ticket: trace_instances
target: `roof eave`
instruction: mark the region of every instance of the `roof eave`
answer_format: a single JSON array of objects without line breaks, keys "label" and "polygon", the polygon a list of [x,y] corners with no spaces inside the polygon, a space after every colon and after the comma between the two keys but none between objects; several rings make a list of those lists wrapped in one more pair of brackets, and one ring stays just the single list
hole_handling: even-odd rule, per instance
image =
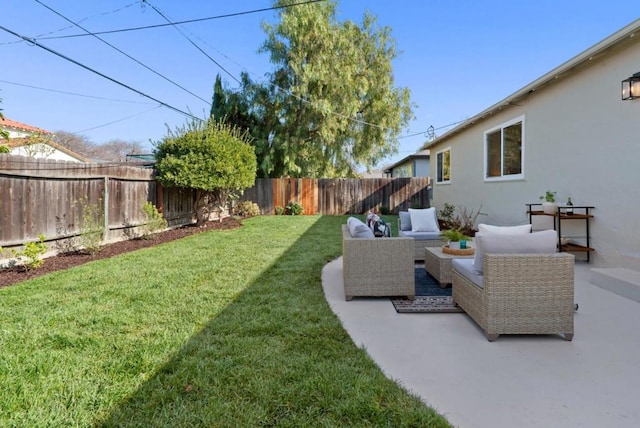
[{"label": "roof eave", "polygon": [[627,40],[632,37],[640,36],[636,34],[640,29],[640,18],[598,43],[579,54],[512,94],[453,128],[434,140],[422,146],[420,150],[429,149],[467,128],[499,111],[512,106],[512,104],[554,81],[568,72],[585,63],[593,59],[603,52]]}]

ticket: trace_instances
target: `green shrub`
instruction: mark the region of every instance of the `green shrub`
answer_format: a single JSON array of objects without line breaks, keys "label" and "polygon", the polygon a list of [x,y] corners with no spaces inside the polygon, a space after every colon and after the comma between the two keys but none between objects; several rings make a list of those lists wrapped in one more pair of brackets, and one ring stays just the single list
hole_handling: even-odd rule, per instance
[{"label": "green shrub", "polygon": [[260,215],[260,209],[257,203],[250,201],[240,201],[234,208],[235,214],[240,216],[247,217],[254,217]]},{"label": "green shrub", "polygon": [[285,207],[285,213],[288,215],[301,215],[304,211],[304,209],[302,205],[296,202],[292,201]]},{"label": "green shrub", "polygon": [[380,207],[380,211],[381,215],[389,215],[390,213],[390,208],[388,206],[384,206],[384,205]]},{"label": "green shrub", "polygon": [[275,209],[275,214],[278,215],[284,215],[286,209],[280,206],[276,206]]},{"label": "green shrub", "polygon": [[82,224],[80,231],[79,241],[82,247],[83,247],[92,255],[100,251],[103,240],[103,231],[104,215],[98,205],[91,205],[85,197],[76,203],[81,205],[82,209]]},{"label": "green shrub", "polygon": [[29,242],[25,244],[25,248],[20,251],[11,248],[12,255],[17,259],[24,259],[24,263],[23,265],[26,271],[30,269],[34,269],[42,265],[44,261],[41,257],[46,252],[47,248],[46,244],[44,242],[46,238],[43,234],[39,234],[39,240],[34,242]]},{"label": "green shrub", "polygon": [[254,185],[257,167],[255,151],[248,132],[231,125],[211,119],[205,122],[194,121],[181,128],[177,128],[175,132],[169,130],[167,136],[157,144],[156,155],[157,162],[156,167],[158,180],[166,187],[178,187],[195,189],[196,195],[194,206],[198,226],[204,226],[211,212],[217,211],[220,218],[223,210],[247,188]]},{"label": "green shrub", "polygon": [[440,211],[438,217],[441,221],[444,229],[455,229],[460,227],[460,222],[457,218],[455,214],[456,209],[455,205],[448,202],[445,202],[442,209]]},{"label": "green shrub", "polygon": [[148,219],[142,227],[142,237],[146,239],[152,234],[158,232],[167,228],[168,224],[166,220],[161,213],[158,212],[157,208],[154,204],[150,202],[146,202],[142,209]]}]

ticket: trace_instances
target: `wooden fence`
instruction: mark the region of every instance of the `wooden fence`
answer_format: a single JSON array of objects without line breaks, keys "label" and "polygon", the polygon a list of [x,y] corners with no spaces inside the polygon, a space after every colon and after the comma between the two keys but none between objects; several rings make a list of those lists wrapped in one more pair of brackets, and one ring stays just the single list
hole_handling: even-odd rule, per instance
[{"label": "wooden fence", "polygon": [[256,202],[260,207],[262,214],[274,214],[277,207],[284,207],[290,202],[297,202],[303,206],[305,214],[339,215],[348,214],[363,214],[370,210],[380,213],[385,207],[390,213],[395,214],[410,207],[429,207],[429,199],[430,181],[429,177],[410,178],[340,179],[257,179],[255,185],[246,191],[241,199]]},{"label": "wooden fence", "polygon": [[[51,242],[81,234],[86,209],[90,208],[99,213],[105,239],[109,241],[136,234],[136,228],[147,220],[141,209],[148,200],[157,206],[171,227],[192,223],[194,192],[189,189],[164,189],[156,182],[153,170],[132,166],[101,164],[86,164],[4,155],[0,155],[0,246],[9,247],[36,240],[41,233]],[[380,213],[386,208],[391,214],[412,207],[429,207],[429,177],[418,178],[340,179],[257,179],[253,187],[245,191],[242,199],[258,203],[263,214],[274,214],[277,207],[284,207],[290,202],[300,203],[307,214],[341,215],[346,214],[363,214],[370,210]]]},{"label": "wooden fence", "polygon": [[36,240],[41,232],[49,240],[57,240],[78,235],[81,231],[86,209],[92,210],[102,224],[105,241],[113,240],[132,233],[147,218],[141,209],[147,201],[154,203],[171,225],[189,224],[192,219],[193,191],[185,189],[163,189],[155,180],[153,170],[130,166],[99,164],[86,164],[4,155],[0,155],[0,246],[9,247]]}]

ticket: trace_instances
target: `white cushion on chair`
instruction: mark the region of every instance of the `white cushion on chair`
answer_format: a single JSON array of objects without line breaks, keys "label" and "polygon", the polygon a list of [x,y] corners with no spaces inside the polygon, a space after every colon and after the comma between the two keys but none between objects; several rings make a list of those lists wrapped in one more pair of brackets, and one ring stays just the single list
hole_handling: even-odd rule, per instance
[{"label": "white cushion on chair", "polygon": [[409,208],[409,212],[411,220],[411,231],[416,232],[439,232],[439,229],[437,220],[437,216],[435,208],[421,209],[413,209]]},{"label": "white cushion on chair", "polygon": [[347,221],[347,225],[349,230],[349,232],[352,238],[375,238],[373,231],[363,222],[359,219],[354,217],[349,217]]},{"label": "white cushion on chair", "polygon": [[474,270],[481,275],[483,274],[483,258],[484,254],[493,254],[546,253],[555,253],[557,246],[557,232],[553,230],[546,230],[537,232],[524,234],[503,234],[489,233],[485,232],[476,234],[474,240],[476,245],[474,263]]},{"label": "white cushion on chair", "polygon": [[528,224],[515,226],[498,226],[483,224],[482,223],[478,225],[478,232],[484,232],[500,234],[527,234],[531,232],[532,225]]}]

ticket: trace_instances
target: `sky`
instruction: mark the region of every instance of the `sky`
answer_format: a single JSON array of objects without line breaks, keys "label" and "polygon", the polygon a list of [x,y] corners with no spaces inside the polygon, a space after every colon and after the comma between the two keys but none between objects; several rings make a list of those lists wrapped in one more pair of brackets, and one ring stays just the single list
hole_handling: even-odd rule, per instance
[{"label": "sky", "polygon": [[[271,0],[221,1],[183,0],[112,0],[90,1],[64,0],[3,0],[0,22],[0,106],[5,117],[51,131],[75,132],[98,144],[117,139],[140,143],[149,150],[168,133],[190,121],[184,113],[204,118],[208,116],[215,77],[219,73],[227,87],[235,89],[242,70],[259,82],[273,69],[267,54],[258,52],[266,37],[260,24],[277,20]],[[339,0],[337,17],[339,21],[350,20],[360,24],[366,10],[377,18],[377,25],[390,27],[400,55],[393,61],[394,85],[410,89],[414,118],[401,135],[397,154],[381,161],[378,166],[389,165],[417,151],[426,142],[429,126],[440,136],[455,124],[484,110],[637,19],[628,0],[522,0]],[[238,15],[170,26],[100,34],[101,42],[65,18],[94,33],[168,23],[160,13],[173,22],[195,20],[232,14]],[[38,44],[27,42],[18,36],[25,36]]]}]

